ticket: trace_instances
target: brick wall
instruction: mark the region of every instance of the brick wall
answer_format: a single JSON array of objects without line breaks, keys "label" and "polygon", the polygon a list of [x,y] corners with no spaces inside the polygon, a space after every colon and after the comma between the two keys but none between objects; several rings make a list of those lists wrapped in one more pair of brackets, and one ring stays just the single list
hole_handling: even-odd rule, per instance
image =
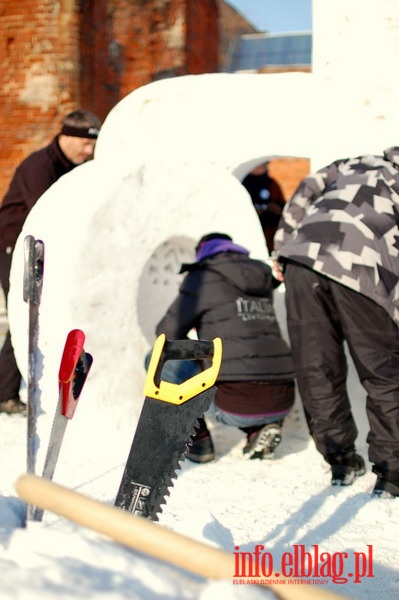
[{"label": "brick wall", "polygon": [[0,15],[3,35],[0,44],[0,128],[2,132],[0,150],[0,202],[16,167],[25,156],[48,143],[58,131],[62,117],[69,112],[80,107],[91,109],[102,119],[118,101],[136,88],[161,78],[186,74],[218,71],[218,14],[216,0],[57,0],[4,0],[0,1]]},{"label": "brick wall", "polygon": [[113,39],[119,76],[119,96],[123,97],[133,90],[154,80],[167,76],[180,75],[186,73],[185,24],[185,0],[159,1],[154,0],[130,2],[126,0],[114,0],[113,29]]},{"label": "brick wall", "polygon": [[258,33],[258,30],[254,26],[244,19],[242,15],[229,4],[223,0],[217,0],[219,12],[219,62],[221,72],[226,61],[226,60],[231,42],[237,37],[244,34]]},{"label": "brick wall", "polygon": [[306,158],[296,157],[290,157],[286,158],[281,158],[272,160],[269,165],[269,174],[278,181],[283,191],[286,201],[290,198],[300,181],[309,174],[310,164],[310,160]]},{"label": "brick wall", "polygon": [[109,110],[120,100],[120,80],[122,72],[121,52],[120,45],[113,33],[114,16],[118,11],[112,11],[108,0],[84,0],[79,2],[80,8],[76,8],[78,35],[77,59],[79,68],[78,72],[79,100],[80,105],[91,110],[103,120]]},{"label": "brick wall", "polygon": [[25,155],[47,143],[57,129],[61,116],[75,108],[77,97],[79,102],[77,74],[78,70],[77,16],[71,2],[63,1],[55,3],[51,0],[42,0],[38,2],[31,0],[6,0],[0,3],[0,14],[2,30],[0,53],[0,128],[1,132],[0,157],[0,196],[1,198],[16,166]]},{"label": "brick wall", "polygon": [[[187,63],[188,73],[197,74],[209,72],[218,72],[219,68],[219,10],[216,1],[198,2],[198,0],[188,0],[186,7],[186,33]],[[203,42],[207,40],[207,44]]]},{"label": "brick wall", "polygon": [[[225,41],[239,30],[253,27],[228,5],[218,0],[57,0],[0,0],[0,15],[3,35],[0,44],[0,128],[2,133],[0,147],[0,203],[16,167],[25,156],[48,143],[57,132],[64,115],[79,107],[90,108],[102,119],[118,101],[133,90],[159,78],[218,71],[219,41],[222,36]],[[289,169],[278,170],[278,178],[289,194],[308,167],[300,159],[297,166],[290,160]]]}]

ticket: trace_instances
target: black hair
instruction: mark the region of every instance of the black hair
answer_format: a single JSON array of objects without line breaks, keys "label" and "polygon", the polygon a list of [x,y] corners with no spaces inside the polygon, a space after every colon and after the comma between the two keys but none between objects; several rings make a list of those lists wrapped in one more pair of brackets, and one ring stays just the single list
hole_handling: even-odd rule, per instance
[{"label": "black hair", "polygon": [[202,236],[198,243],[196,247],[196,251],[202,243],[209,241],[213,239],[222,239],[230,241],[232,241],[232,237],[227,234],[223,233],[213,232]]}]

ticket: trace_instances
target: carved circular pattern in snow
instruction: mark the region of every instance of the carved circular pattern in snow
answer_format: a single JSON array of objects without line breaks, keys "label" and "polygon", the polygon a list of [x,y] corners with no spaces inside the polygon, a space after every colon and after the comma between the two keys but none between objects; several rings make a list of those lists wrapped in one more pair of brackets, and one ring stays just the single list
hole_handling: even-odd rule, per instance
[{"label": "carved circular pattern in snow", "polygon": [[138,320],[143,333],[150,346],[154,342],[156,325],[178,293],[178,288],[184,275],[179,273],[182,262],[192,262],[194,258],[194,251],[195,241],[190,237],[176,236],[162,242],[153,252],[144,266],[139,279],[139,288],[137,302]]}]

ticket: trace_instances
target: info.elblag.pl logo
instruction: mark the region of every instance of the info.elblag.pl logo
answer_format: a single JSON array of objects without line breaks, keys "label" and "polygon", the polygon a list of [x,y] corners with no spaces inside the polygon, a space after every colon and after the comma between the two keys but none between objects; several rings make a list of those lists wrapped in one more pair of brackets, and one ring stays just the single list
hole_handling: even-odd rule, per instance
[{"label": "info.elblag.pl logo", "polygon": [[262,544],[255,545],[254,552],[240,551],[239,546],[235,546],[235,569],[233,582],[237,584],[246,584],[250,583],[259,584],[265,583],[292,584],[304,583],[321,584],[326,584],[330,581],[336,584],[344,584],[350,581],[354,583],[361,583],[362,579],[374,577],[373,568],[373,545],[366,545],[367,551],[339,552],[333,552],[321,551],[318,545],[312,545],[312,549],[306,549],[306,545],[300,544],[291,546],[292,550],[284,552],[278,561],[274,560],[272,553],[265,550]]}]

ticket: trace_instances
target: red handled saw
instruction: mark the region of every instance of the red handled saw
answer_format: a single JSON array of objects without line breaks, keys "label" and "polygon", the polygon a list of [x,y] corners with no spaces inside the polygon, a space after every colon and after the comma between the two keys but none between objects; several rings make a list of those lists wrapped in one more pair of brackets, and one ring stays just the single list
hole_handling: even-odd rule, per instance
[{"label": "red handled saw", "polygon": [[[42,477],[51,480],[54,474],[68,422],[73,418],[81,393],[93,361],[92,355],[84,351],[85,333],[78,329],[73,329],[67,336],[60,365],[58,378],[59,386],[59,396],[51,431],[46,455],[44,463]],[[36,507],[33,511],[33,520],[41,522],[44,512]]]}]

